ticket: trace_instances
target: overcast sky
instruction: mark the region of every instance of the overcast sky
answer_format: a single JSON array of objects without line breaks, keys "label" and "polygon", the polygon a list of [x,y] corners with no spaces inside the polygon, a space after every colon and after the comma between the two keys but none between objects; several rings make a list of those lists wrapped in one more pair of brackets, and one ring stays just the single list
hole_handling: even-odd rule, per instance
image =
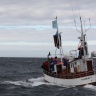
[{"label": "overcast sky", "polygon": [[46,57],[49,51],[54,54],[55,50],[53,39],[53,35],[56,33],[56,29],[54,29],[50,26],[52,26],[52,22],[57,15],[58,19],[58,23],[59,31],[62,32],[62,36],[63,50],[64,54],[67,54],[70,50],[77,49],[78,43],[79,43],[78,36],[80,36],[80,33],[75,29],[74,18],[76,21],[76,23],[79,31],[80,23],[80,16],[82,17],[82,21],[85,21],[85,25],[87,29],[89,26],[89,17],[91,20],[91,26],[90,30],[87,31],[87,37],[89,48],[89,52],[95,51],[96,49],[96,0],[0,0],[0,57]]}]

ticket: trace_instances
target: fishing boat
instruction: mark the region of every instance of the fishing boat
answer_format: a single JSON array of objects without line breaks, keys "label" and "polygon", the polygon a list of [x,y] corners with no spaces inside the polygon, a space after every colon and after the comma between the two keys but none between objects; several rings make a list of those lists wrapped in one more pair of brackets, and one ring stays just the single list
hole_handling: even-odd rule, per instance
[{"label": "fishing boat", "polygon": [[[81,16],[80,19],[80,25],[81,23],[80,30],[80,37],[78,37],[79,41],[79,45],[77,49],[78,50],[72,50],[70,51],[70,55],[66,56],[63,53],[62,45],[61,34],[58,30],[57,16],[54,21],[52,21],[53,28],[57,29],[55,35],[53,35],[54,40],[54,44],[56,48],[56,50],[59,49],[60,50],[60,54],[56,54],[56,51],[55,52],[54,56],[49,52],[50,53],[46,56],[48,57],[46,61],[43,62],[42,66],[41,66],[43,70],[44,78],[47,82],[54,83],[58,85],[69,86],[76,86],[81,85],[92,84],[96,85],[96,62],[95,64],[93,60],[94,60],[92,56],[96,56],[96,52],[94,53],[95,52],[91,53],[94,55],[90,56],[89,56],[87,40],[86,39],[86,35],[85,33],[89,28],[85,30],[82,28],[84,28],[83,26]],[[76,53],[75,55],[72,53]],[[57,56],[60,55],[60,57]],[[90,18],[89,21],[90,23]],[[77,27],[76,29],[78,30]],[[91,24],[90,25],[91,27]]]}]

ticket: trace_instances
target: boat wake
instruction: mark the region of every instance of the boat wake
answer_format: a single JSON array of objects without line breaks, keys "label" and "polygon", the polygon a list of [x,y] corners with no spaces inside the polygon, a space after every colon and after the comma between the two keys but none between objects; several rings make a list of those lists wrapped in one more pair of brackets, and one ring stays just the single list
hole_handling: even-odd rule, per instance
[{"label": "boat wake", "polygon": [[3,84],[11,84],[20,86],[31,87],[43,85],[54,85],[54,84],[46,82],[44,79],[44,77],[37,77],[39,78],[35,78],[27,79],[23,81],[4,81]]},{"label": "boat wake", "polygon": [[[21,81],[5,81],[0,83],[3,84],[10,84],[20,86],[29,87],[33,87],[43,85],[55,85],[57,84],[46,82],[44,79],[44,77],[37,77],[39,78],[34,78],[28,79]],[[95,86],[88,84],[89,85],[85,85],[84,88],[85,88],[96,91],[96,86]],[[60,87],[70,88],[70,86],[68,86],[56,85]],[[73,87],[75,87],[74,85]],[[72,87],[72,86],[71,85],[71,87]]]},{"label": "boat wake", "polygon": [[84,88],[85,88],[96,91],[96,86],[89,84],[85,85]]}]

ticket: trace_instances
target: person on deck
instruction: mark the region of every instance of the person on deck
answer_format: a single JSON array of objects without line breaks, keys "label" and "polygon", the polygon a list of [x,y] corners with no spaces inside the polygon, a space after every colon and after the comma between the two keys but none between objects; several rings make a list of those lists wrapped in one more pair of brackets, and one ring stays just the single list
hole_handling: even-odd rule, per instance
[{"label": "person on deck", "polygon": [[58,60],[57,55],[53,60],[53,64],[58,64]]},{"label": "person on deck", "polygon": [[54,57],[51,64],[51,66],[50,66],[52,71],[54,71],[54,67],[57,63],[58,65],[58,59],[56,55],[55,59]]},{"label": "person on deck", "polygon": [[78,58],[80,58],[81,59],[84,54],[83,49],[83,47],[79,47],[78,50],[79,50],[79,54]]},{"label": "person on deck", "polygon": [[68,60],[64,58],[63,57],[63,62],[64,66],[66,66],[67,68]]},{"label": "person on deck", "polygon": [[53,62],[53,58],[51,57],[48,62],[49,62],[49,67],[50,73],[52,70],[53,64],[52,60]]}]

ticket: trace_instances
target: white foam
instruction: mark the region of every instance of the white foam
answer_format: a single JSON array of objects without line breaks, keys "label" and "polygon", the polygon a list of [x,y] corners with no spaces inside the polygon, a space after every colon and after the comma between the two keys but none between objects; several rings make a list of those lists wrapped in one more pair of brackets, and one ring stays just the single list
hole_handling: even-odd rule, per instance
[{"label": "white foam", "polygon": [[96,86],[89,84],[88,84],[84,86],[84,88],[88,88],[88,89],[96,91]]},{"label": "white foam", "polygon": [[39,77],[37,78],[33,78],[21,81],[4,81],[3,83],[7,84],[11,84],[20,86],[31,87],[43,85],[50,85],[54,86],[55,85],[60,87],[71,88],[69,87],[73,87],[75,86],[70,86],[58,85],[54,83],[50,83],[45,81],[44,78],[45,77]]},{"label": "white foam", "polygon": [[33,78],[22,81],[4,81],[4,83],[9,84],[17,85],[29,87],[43,85],[43,84],[48,85],[54,85],[54,84],[46,82],[45,83],[44,77],[40,77],[36,78]]}]

